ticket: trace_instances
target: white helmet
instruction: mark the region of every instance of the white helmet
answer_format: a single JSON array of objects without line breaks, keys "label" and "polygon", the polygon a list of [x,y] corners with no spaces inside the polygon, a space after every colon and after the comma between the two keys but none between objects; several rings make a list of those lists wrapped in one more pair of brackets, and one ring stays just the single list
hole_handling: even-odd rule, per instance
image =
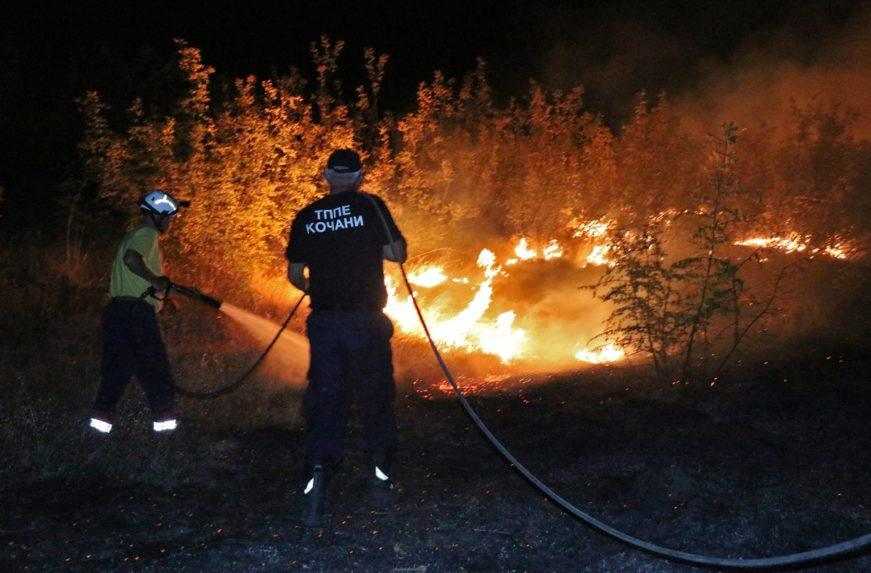
[{"label": "white helmet", "polygon": [[140,209],[158,217],[168,217],[176,214],[180,207],[188,205],[186,201],[178,201],[169,194],[159,189],[155,189],[150,192],[140,199],[139,204]]}]

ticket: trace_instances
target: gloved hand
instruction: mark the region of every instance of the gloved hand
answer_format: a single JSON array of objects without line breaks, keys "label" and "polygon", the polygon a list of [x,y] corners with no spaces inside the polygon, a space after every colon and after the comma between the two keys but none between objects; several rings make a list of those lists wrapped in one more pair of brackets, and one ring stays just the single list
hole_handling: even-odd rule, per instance
[{"label": "gloved hand", "polygon": [[165,276],[156,276],[151,282],[152,286],[155,290],[158,296],[161,297],[165,296],[171,285],[171,281]]}]

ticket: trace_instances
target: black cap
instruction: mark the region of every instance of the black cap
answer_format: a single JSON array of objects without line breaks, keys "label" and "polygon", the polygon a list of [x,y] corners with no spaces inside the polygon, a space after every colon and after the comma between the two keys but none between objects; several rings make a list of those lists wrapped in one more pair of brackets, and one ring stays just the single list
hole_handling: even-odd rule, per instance
[{"label": "black cap", "polygon": [[354,151],[350,149],[340,149],[333,152],[330,156],[327,163],[327,167],[338,173],[346,173],[357,172],[362,169],[362,164],[359,155]]}]

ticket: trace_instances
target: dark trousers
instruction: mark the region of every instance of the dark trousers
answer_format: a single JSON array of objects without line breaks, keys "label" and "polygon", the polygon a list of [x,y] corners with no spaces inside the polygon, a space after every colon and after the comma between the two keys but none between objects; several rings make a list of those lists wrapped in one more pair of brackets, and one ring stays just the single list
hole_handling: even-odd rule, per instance
[{"label": "dark trousers", "polygon": [[395,448],[396,440],[396,423],[393,405],[395,396],[390,339],[393,333],[393,324],[381,311],[338,311],[314,310],[307,319],[307,332],[310,343],[310,361],[309,380],[304,399],[304,410],[307,423],[307,460],[310,465],[318,464],[331,465],[341,462],[347,423],[350,394],[355,397],[362,413],[365,445],[370,454],[377,460],[388,460]]},{"label": "dark trousers", "polygon": [[154,308],[144,301],[132,298],[114,298],[105,309],[102,318],[103,342],[102,367],[102,378],[94,406],[95,415],[112,422],[117,404],[131,378],[134,374],[144,390],[155,422],[172,418],[175,414],[175,398],[167,355]]}]

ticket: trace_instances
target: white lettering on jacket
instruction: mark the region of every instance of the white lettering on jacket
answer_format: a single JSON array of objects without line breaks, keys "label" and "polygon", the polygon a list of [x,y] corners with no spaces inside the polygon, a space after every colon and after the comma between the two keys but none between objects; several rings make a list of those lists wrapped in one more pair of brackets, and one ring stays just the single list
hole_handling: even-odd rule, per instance
[{"label": "white lettering on jacket", "polygon": [[317,234],[336,231],[345,229],[363,227],[365,224],[363,215],[353,215],[349,205],[344,205],[330,209],[318,209],[314,210],[316,220],[313,222],[306,223],[305,228],[306,234]]},{"label": "white lettering on jacket", "polygon": [[349,205],[345,205],[329,209],[318,209],[314,210],[317,220],[332,220],[351,215],[351,210]]}]

